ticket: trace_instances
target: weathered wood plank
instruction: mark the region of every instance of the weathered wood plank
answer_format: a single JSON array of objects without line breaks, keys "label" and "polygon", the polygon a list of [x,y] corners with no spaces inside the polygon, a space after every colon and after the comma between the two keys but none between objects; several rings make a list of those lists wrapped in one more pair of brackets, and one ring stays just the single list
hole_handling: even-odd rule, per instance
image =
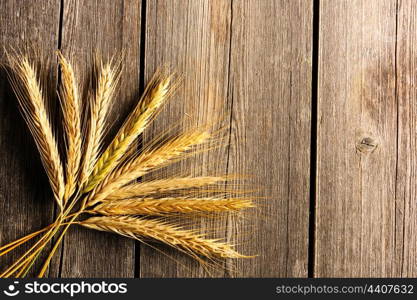
[{"label": "weathered wood plank", "polygon": [[[145,76],[148,80],[158,67],[168,64],[178,71],[185,78],[177,94],[169,103],[163,113],[159,116],[154,125],[146,134],[145,143],[160,132],[168,129],[186,116],[191,118],[185,122],[185,127],[204,124],[223,117],[230,118],[230,103],[227,98],[231,10],[231,1],[182,1],[163,0],[165,1],[147,1],[145,61]],[[196,262],[175,250],[166,247],[158,246],[166,255],[143,245],[141,249],[140,260],[140,277],[203,277],[208,275]],[[227,166],[227,149],[222,148],[200,156],[192,162],[185,162],[159,173],[161,177],[172,173],[195,174],[225,174]],[[213,222],[210,226],[225,228],[224,222]],[[218,275],[215,271],[212,276],[223,276],[221,269]],[[200,226],[207,224],[203,221]],[[225,137],[228,141],[226,129]]]},{"label": "weathered wood plank", "polygon": [[[409,110],[412,105],[407,98],[398,101],[398,95],[405,95],[412,89],[404,79],[397,80],[397,67],[403,79],[409,74],[408,60],[411,56],[396,57],[396,26],[397,4],[411,6],[411,1],[380,0],[368,1],[336,1],[322,0],[320,10],[319,77],[318,96],[317,201],[316,214],[315,277],[365,276],[399,276],[405,274],[401,266],[403,262],[415,261],[415,253],[410,253],[415,240],[407,235],[415,228],[415,221],[409,221],[414,210],[413,191],[414,184],[410,181],[413,168],[410,164],[414,158],[408,149],[409,138],[413,142],[414,124]],[[409,13],[403,8],[398,16],[402,21],[398,37],[402,42],[402,52],[406,51],[408,30],[407,25]],[[402,257],[403,250],[407,249],[407,257]],[[407,234],[403,239],[404,227]]]},{"label": "weathered wood plank", "polygon": [[417,59],[416,52],[417,30],[416,22],[417,12],[417,3],[412,0],[404,0],[398,1],[397,10],[397,34],[396,41],[397,45],[396,62],[396,83],[398,112],[397,113],[397,130],[398,134],[397,147],[397,161],[396,182],[395,207],[394,250],[391,275],[401,277],[417,277],[417,220],[416,215],[417,211],[416,200],[416,171],[417,161],[416,142],[417,112],[415,103],[416,95],[416,89],[415,89],[417,77],[416,69]]},{"label": "weathered wood plank", "polygon": [[[33,139],[18,110],[18,104],[9,84],[4,69],[0,74],[0,174],[0,218],[1,222],[0,239],[1,244],[9,242],[41,228],[51,223],[54,210],[54,202],[49,183],[42,165]],[[28,45],[38,49],[40,56],[52,56],[58,44],[59,18],[60,1],[51,0],[41,1],[11,1],[0,2],[0,39],[1,45],[0,64],[5,62],[3,45],[9,50],[14,49],[24,49]],[[4,268],[19,257],[29,248],[24,246],[0,258],[0,267]],[[51,71],[48,88],[55,88],[56,74],[54,67],[50,66]],[[38,267],[38,263],[34,268]]]},{"label": "weathered wood plank", "polygon": [[[63,53],[73,57],[78,71],[84,82],[89,78],[93,60],[93,54],[95,50],[106,60],[114,54],[120,54],[123,49],[125,57],[123,72],[120,87],[120,92],[115,96],[113,112],[109,117],[114,119],[120,117],[120,121],[113,124],[117,126],[129,110],[132,104],[137,102],[139,91],[139,76],[141,4],[141,0],[129,1],[95,1],[82,0],[78,1],[64,1],[62,37],[62,49]],[[59,275],[63,277],[134,277],[134,241],[111,234],[77,228],[73,228],[66,237],[64,242],[62,260],[62,268]]]},{"label": "weathered wood plank", "polygon": [[[237,266],[238,273],[230,276],[261,277],[307,277],[308,251],[309,191],[311,99],[311,74],[313,1],[233,1],[233,18],[232,25],[230,99],[233,103],[232,118],[232,130],[229,166],[229,174],[251,174],[250,183],[260,188],[259,196],[267,200],[262,201],[260,209],[254,218],[255,231],[248,234],[241,227],[239,220],[231,220],[230,235],[243,234],[244,252],[260,256],[252,260],[239,261]],[[237,228],[236,233],[231,228]]]}]

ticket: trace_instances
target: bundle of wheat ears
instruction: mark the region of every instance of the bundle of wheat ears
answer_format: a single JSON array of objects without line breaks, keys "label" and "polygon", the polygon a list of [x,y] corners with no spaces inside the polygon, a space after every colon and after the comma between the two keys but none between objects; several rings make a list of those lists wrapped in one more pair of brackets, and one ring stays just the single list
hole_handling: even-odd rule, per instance
[{"label": "bundle of wheat ears", "polygon": [[[213,261],[224,258],[244,258],[248,257],[237,252],[234,245],[182,225],[181,220],[226,212],[232,212],[254,207],[254,202],[243,194],[227,190],[226,183],[232,179],[228,176],[193,176],[159,178],[148,181],[138,180],[144,175],[183,159],[203,149],[202,145],[212,141],[214,133],[209,126],[197,127],[175,135],[156,138],[139,151],[137,140],[161,109],[178,85],[177,77],[165,71],[157,72],[150,81],[138,102],[107,147],[103,147],[103,140],[108,124],[107,115],[121,75],[121,59],[112,59],[105,63],[100,60],[96,65],[97,69],[94,86],[83,101],[79,83],[74,69],[68,59],[57,52],[61,75],[61,82],[58,93],[62,110],[64,138],[58,137],[48,114],[45,92],[40,81],[40,72],[35,63],[26,54],[8,54],[8,74],[23,116],[33,136],[50,183],[59,211],[55,221],[47,227],[0,247],[0,257],[31,240],[33,245],[19,258],[1,273],[0,277],[23,277],[27,274],[42,251],[48,249],[49,253],[37,275],[43,277],[67,230],[73,225],[80,225],[92,229],[111,232],[142,241],[151,240],[167,244],[197,259]],[[210,193],[195,192],[204,189]],[[65,154],[60,153],[61,148],[65,149]],[[65,157],[65,164],[60,157]],[[46,246],[53,241],[53,246]]]}]

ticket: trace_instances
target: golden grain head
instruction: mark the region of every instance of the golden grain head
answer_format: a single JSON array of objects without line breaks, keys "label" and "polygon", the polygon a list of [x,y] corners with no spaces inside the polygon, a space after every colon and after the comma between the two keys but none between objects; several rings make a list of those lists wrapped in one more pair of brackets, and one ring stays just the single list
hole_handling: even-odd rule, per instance
[{"label": "golden grain head", "polygon": [[62,82],[60,90],[60,97],[63,114],[63,120],[66,137],[67,153],[66,157],[67,161],[66,166],[66,181],[64,201],[68,200],[75,190],[77,182],[81,158],[82,145],[81,128],[81,105],[78,85],[74,70],[72,66],[60,51],[58,54],[58,60],[61,67],[62,77]]},{"label": "golden grain head", "polygon": [[117,200],[129,198],[140,197],[149,195],[160,194],[186,189],[194,189],[216,184],[223,182],[223,183],[227,180],[228,176],[202,176],[200,177],[176,177],[150,181],[144,182],[136,182],[125,186],[115,191],[106,197],[107,200]]},{"label": "golden grain head", "polygon": [[203,234],[200,234],[192,230],[183,229],[180,225],[175,224],[171,224],[162,219],[154,219],[138,218],[126,216],[106,216],[104,217],[92,217],[79,223],[81,225],[91,229],[113,232],[130,238],[134,238],[140,240],[145,240],[150,239],[164,243],[173,247],[195,258],[202,256],[210,259],[223,258],[249,258],[237,252],[232,245],[222,242],[218,240],[205,238]]},{"label": "golden grain head", "polygon": [[82,168],[80,173],[79,184],[84,185],[93,171],[98,158],[107,123],[106,117],[110,107],[111,101],[116,89],[120,76],[120,69],[118,64],[115,64],[111,61],[105,64],[101,63],[99,65],[99,73],[97,83],[97,88],[90,98],[90,118],[88,124]]},{"label": "golden grain head", "polygon": [[96,206],[93,210],[96,213],[107,215],[137,215],[160,216],[175,214],[192,214],[218,212],[237,211],[254,207],[254,203],[250,199],[238,198],[223,198],[215,197],[193,198],[170,197],[158,198],[153,198],[147,197],[145,198],[128,199],[120,200],[105,201],[101,204]]},{"label": "golden grain head", "polygon": [[170,94],[174,85],[171,84],[172,79],[172,75],[165,76],[161,73],[160,76],[156,76],[151,80],[142,97],[135,108],[124,123],[111,143],[105,151],[100,157],[96,164],[92,173],[83,191],[87,192],[91,190],[113,170],[118,164],[123,156],[132,144],[144,130],[151,119],[155,116]]},{"label": "golden grain head", "polygon": [[196,145],[200,144],[209,139],[210,132],[197,128],[179,135],[160,146],[146,149],[139,155],[116,169],[111,173],[97,185],[88,197],[87,203],[91,206],[103,200],[112,193],[125,185],[150,171],[165,166],[173,161],[173,160],[178,159],[186,152],[192,149]]},{"label": "golden grain head", "polygon": [[18,100],[22,114],[32,134],[41,157],[42,162],[47,174],[55,197],[60,207],[62,207],[65,188],[63,169],[54,134],[50,124],[50,120],[47,112],[45,100],[35,66],[32,64],[27,56],[15,56],[9,55],[9,63],[14,73],[11,76],[11,83]]}]

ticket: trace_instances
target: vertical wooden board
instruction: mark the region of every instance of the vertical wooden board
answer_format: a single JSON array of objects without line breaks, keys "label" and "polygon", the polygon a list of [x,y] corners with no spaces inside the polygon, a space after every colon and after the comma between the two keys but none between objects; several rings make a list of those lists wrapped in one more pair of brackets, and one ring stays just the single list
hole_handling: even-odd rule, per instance
[{"label": "vertical wooden board", "polygon": [[[179,0],[164,0],[162,1],[147,1],[146,18],[145,75],[147,80],[159,66],[169,65],[183,76],[183,82],[177,93],[147,132],[144,139],[146,143],[158,134],[170,128],[181,120],[185,118],[184,127],[206,124],[223,118],[227,121],[230,115],[230,104],[227,99],[231,10],[231,2],[222,0],[209,1]],[[144,245],[141,247],[140,260],[140,277],[203,277],[208,275],[201,266],[190,258],[170,248],[152,244],[159,248],[163,253]],[[166,176],[175,173],[202,175],[209,174],[226,174],[227,150],[223,147],[196,157],[197,159],[167,168],[157,175]],[[225,229],[225,224],[221,221],[202,221],[198,227],[218,227],[224,237]],[[219,272],[212,272],[211,276],[222,276],[223,270]],[[226,129],[224,135],[227,144],[228,138]],[[151,176],[145,176],[144,181],[152,177]]]},{"label": "vertical wooden board", "polygon": [[[0,154],[0,218],[1,222],[0,239],[0,244],[5,244],[41,228],[49,224],[52,220],[54,208],[54,200],[48,180],[40,160],[39,154],[32,137],[18,110],[18,104],[9,84],[4,70],[0,71]],[[25,51],[27,44],[37,48],[40,56],[50,56],[58,44],[60,2],[53,0],[45,1],[1,1],[0,6],[0,40],[1,44],[0,63],[6,63],[3,46],[8,50],[15,49]],[[29,248],[24,246],[1,258],[0,265],[2,270],[21,255]],[[54,65],[43,66],[50,70],[48,89],[54,89],[56,81],[56,73]],[[36,264],[34,269],[40,267]]]},{"label": "vertical wooden board", "polygon": [[397,53],[396,58],[397,80],[398,114],[398,144],[395,205],[395,248],[393,268],[394,268],[393,275],[400,277],[417,277],[417,250],[416,185],[417,161],[416,142],[417,113],[415,101],[417,95],[416,86],[417,75],[416,71],[417,63],[416,49],[417,33],[416,19],[417,15],[417,2],[410,0],[398,1],[397,22]]},{"label": "vertical wooden board", "polygon": [[[119,55],[124,51],[123,69],[120,90],[114,98],[112,112],[109,116],[109,124],[118,127],[133,104],[137,102],[139,95],[140,26],[141,18],[141,1],[97,1],[81,0],[79,1],[64,1],[62,36],[62,51],[75,62],[77,73],[83,83],[90,79],[92,66],[95,52],[106,60],[115,54]],[[108,233],[99,232],[85,229],[80,227],[73,227],[65,238],[63,247],[61,267],[59,275],[63,277],[134,277],[134,241]],[[59,262],[55,261],[55,269],[51,273],[57,275],[56,267]]]},{"label": "vertical wooden board", "polygon": [[308,249],[310,147],[312,48],[313,1],[233,1],[231,57],[231,92],[229,96],[233,101],[231,146],[229,165],[229,174],[250,174],[250,183],[259,188],[260,208],[254,218],[254,231],[247,235],[238,220],[231,219],[230,234],[239,236],[243,233],[243,244],[246,253],[259,255],[256,259],[238,261],[237,265],[238,275],[248,277],[307,277]]},{"label": "vertical wooden board", "polygon": [[315,277],[372,277],[399,276],[398,270],[399,238],[404,221],[401,210],[405,200],[396,201],[396,179],[400,173],[398,168],[397,127],[398,122],[396,88],[396,12],[397,4],[395,0],[349,1],[338,1],[322,0],[320,10],[319,75],[318,92],[317,191],[315,262]]}]

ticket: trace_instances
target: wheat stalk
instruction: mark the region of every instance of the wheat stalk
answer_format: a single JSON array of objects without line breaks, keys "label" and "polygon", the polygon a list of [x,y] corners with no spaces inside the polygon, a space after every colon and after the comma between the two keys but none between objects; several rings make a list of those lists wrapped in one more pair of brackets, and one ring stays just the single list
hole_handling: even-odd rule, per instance
[{"label": "wheat stalk", "polygon": [[67,142],[67,152],[66,175],[66,183],[64,201],[66,201],[74,192],[78,178],[78,173],[80,164],[81,156],[82,139],[81,134],[81,122],[80,115],[81,111],[78,87],[74,70],[71,65],[63,55],[58,50],[58,57],[61,68],[62,76],[62,83],[60,91],[60,95],[63,112],[63,119]]},{"label": "wheat stalk", "polygon": [[112,193],[106,197],[106,200],[118,200],[122,199],[138,197],[155,194],[160,194],[177,190],[195,188],[199,188],[205,186],[212,185],[221,182],[225,182],[228,177],[226,176],[203,176],[199,177],[176,177],[164,179],[145,182],[141,182],[133,183],[116,190]]},{"label": "wheat stalk", "polygon": [[63,169],[55,138],[50,124],[50,120],[45,106],[45,102],[35,67],[29,61],[28,56],[15,56],[9,55],[8,58],[10,65],[15,72],[11,77],[11,82],[21,108],[22,114],[32,134],[41,157],[42,162],[47,174],[57,203],[62,209],[65,189]]},{"label": "wheat stalk", "polygon": [[209,197],[201,198],[173,197],[157,198],[159,199],[147,198],[106,201],[101,204],[96,206],[92,211],[104,215],[142,215],[159,216],[180,213],[192,213],[215,212],[221,212],[242,210],[248,208],[254,207],[253,203],[250,199],[238,198],[229,198]]},{"label": "wheat stalk", "polygon": [[113,66],[111,62],[105,64],[104,66],[102,62],[100,64],[100,69],[96,91],[90,102],[90,118],[88,126],[88,134],[86,140],[85,150],[81,172],[80,173],[79,184],[83,185],[89,177],[93,170],[98,157],[106,125],[106,116],[108,112],[112,97],[115,91],[120,75],[118,68]]},{"label": "wheat stalk", "polygon": [[210,137],[210,133],[206,131],[197,128],[185,133],[181,134],[160,146],[153,149],[151,148],[146,150],[137,157],[128,161],[110,174],[98,184],[94,190],[90,194],[86,200],[89,206],[91,206],[105,199],[110,194],[116,190],[148,172],[148,171],[165,165],[189,150],[195,145],[201,144]]},{"label": "wheat stalk", "polygon": [[129,116],[118,132],[116,136],[106,150],[101,156],[97,162],[86,186],[83,192],[87,192],[93,189],[118,163],[129,147],[143,131],[146,127],[151,118],[155,115],[170,93],[172,89],[172,76],[165,76],[162,72],[159,76],[155,76],[148,85],[141,99],[136,107]]},{"label": "wheat stalk", "polygon": [[[40,239],[0,275],[0,277],[25,276],[41,253],[51,240],[55,241],[38,275],[43,276],[70,226],[77,224],[94,229],[113,232],[138,240],[151,239],[165,243],[199,260],[203,256],[211,260],[222,258],[243,258],[248,257],[238,253],[232,245],[213,239],[181,226],[187,213],[210,213],[236,211],[253,207],[254,203],[249,198],[233,196],[237,193],[217,188],[205,191],[207,196],[199,198],[195,192],[198,188],[221,183],[226,184],[228,176],[175,177],[138,183],[132,181],[150,172],[196,153],[194,146],[207,142],[211,136],[207,128],[195,128],[166,140],[167,133],[156,139],[139,154],[133,151],[133,143],[159,111],[174,88],[173,76],[159,73],[152,79],[139,103],[122,126],[114,139],[100,157],[100,152],[106,125],[106,116],[120,76],[120,64],[114,64],[112,59],[107,65],[100,63],[96,89],[89,103],[90,107],[86,136],[84,144],[81,122],[81,96],[73,67],[59,51],[58,58],[62,73],[62,81],[59,92],[63,113],[66,138],[66,169],[65,176],[57,146],[50,124],[36,71],[27,56],[17,57],[10,56],[10,65],[16,71],[15,77],[11,76],[13,87],[17,95],[22,112],[38,148],[55,196],[61,210],[54,223],[36,232],[0,248],[2,256],[42,233]],[[82,221],[78,221],[79,216],[86,213],[101,214]],[[76,206],[77,200],[82,200],[81,205]],[[127,215],[141,215],[146,217],[133,217]],[[220,197],[219,192],[224,192]]]},{"label": "wheat stalk", "polygon": [[153,219],[139,218],[124,216],[108,216],[104,217],[93,217],[78,223],[81,225],[91,229],[112,232],[128,237],[140,240],[147,239],[152,239],[167,244],[188,254],[195,257],[200,255],[210,259],[221,258],[245,258],[249,257],[238,253],[232,246],[214,239],[205,239],[203,234],[199,234],[192,230],[187,230],[178,225],[170,224],[162,219]]}]

